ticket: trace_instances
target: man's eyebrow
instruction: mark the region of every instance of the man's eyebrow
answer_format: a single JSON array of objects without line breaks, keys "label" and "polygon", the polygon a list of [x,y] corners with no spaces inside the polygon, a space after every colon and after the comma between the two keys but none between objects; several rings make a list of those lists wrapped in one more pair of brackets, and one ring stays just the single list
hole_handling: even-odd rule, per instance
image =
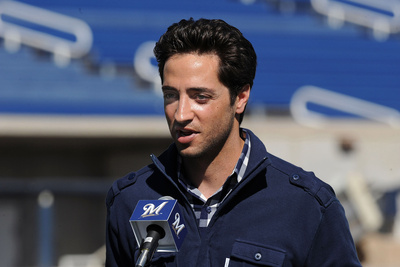
[{"label": "man's eyebrow", "polygon": [[[187,89],[188,91],[205,92],[212,92],[213,90],[209,88],[203,87],[191,87]],[[177,91],[177,89],[171,86],[165,85],[163,87],[162,85],[162,90],[164,91],[168,90],[172,90]]]},{"label": "man's eyebrow", "polygon": [[168,90],[178,90],[176,88],[169,86],[164,85],[163,87],[162,85],[162,89],[163,91]]},{"label": "man's eyebrow", "polygon": [[189,88],[187,89],[191,91],[204,92],[211,92],[212,90],[208,88],[202,87],[191,87],[193,88]]}]

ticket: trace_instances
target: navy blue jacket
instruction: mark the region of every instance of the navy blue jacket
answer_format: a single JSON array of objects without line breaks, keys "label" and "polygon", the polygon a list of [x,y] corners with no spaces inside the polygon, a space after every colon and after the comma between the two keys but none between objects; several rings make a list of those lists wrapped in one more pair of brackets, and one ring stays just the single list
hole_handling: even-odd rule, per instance
[{"label": "navy blue jacket", "polygon": [[251,140],[251,149],[250,160],[244,178],[220,206],[206,228],[199,228],[196,222],[195,215],[187,199],[177,184],[176,167],[177,150],[173,144],[158,158],[152,155],[153,163],[114,182],[107,196],[106,266],[134,266],[139,253],[129,220],[138,200],[148,200],[157,199],[163,196],[170,196],[177,199],[187,227],[188,233],[179,252],[173,253],[155,253],[151,266],[180,266],[185,267],[216,266],[319,266],[360,266],[343,208],[331,187],[315,177],[313,173],[307,172],[268,153],[263,144],[251,131],[247,130]]}]

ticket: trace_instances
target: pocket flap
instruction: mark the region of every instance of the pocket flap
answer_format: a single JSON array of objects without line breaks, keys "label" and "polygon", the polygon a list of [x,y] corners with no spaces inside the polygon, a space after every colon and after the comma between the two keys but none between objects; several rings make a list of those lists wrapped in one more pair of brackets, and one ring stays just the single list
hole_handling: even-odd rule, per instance
[{"label": "pocket flap", "polygon": [[285,258],[285,251],[274,248],[267,247],[262,245],[248,242],[246,241],[238,240],[234,243],[231,256],[241,260],[259,265],[272,266],[277,267],[282,266]]}]

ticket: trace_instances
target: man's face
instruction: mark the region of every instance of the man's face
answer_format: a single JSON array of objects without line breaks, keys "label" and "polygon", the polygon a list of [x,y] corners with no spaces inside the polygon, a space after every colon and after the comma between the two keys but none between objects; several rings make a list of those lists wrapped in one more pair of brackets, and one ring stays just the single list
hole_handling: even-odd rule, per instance
[{"label": "man's face", "polygon": [[171,134],[180,153],[184,157],[214,157],[223,149],[229,146],[229,140],[233,134],[238,134],[238,125],[234,128],[235,123],[236,103],[231,106],[229,89],[220,82],[217,75],[219,64],[219,59],[217,55],[211,54],[197,55],[199,54],[179,54],[173,56],[167,60],[164,69],[164,79],[162,88],[164,97],[164,105],[165,113]]}]

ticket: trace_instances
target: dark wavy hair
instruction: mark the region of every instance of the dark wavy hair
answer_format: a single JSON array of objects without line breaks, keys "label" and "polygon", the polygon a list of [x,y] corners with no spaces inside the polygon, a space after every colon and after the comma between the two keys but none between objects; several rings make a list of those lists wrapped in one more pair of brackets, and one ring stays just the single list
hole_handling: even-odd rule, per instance
[{"label": "dark wavy hair", "polygon": [[[238,29],[219,19],[203,19],[195,20],[191,18],[188,20],[181,20],[180,22],[172,24],[160,38],[156,44],[154,49],[154,53],[158,63],[159,72],[162,82],[165,62],[171,57],[176,54],[195,53],[204,54],[214,53],[219,57],[220,61],[218,77],[221,83],[225,85],[230,90],[231,104],[233,104],[237,96],[246,84],[253,86],[253,81],[255,77],[257,63],[257,59],[255,51],[252,45],[243,35]],[[240,117],[239,122],[243,120],[244,111]]]}]

